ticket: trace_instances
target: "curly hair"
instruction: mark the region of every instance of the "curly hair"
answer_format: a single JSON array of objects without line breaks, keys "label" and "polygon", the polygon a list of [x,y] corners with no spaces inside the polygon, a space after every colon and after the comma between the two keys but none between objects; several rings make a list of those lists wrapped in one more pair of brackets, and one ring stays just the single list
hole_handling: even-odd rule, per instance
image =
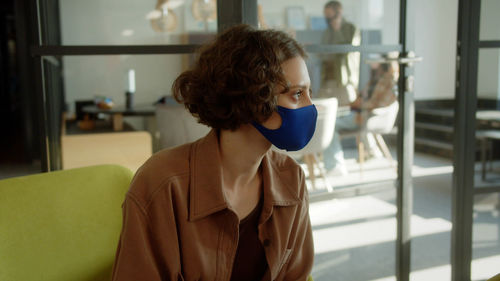
[{"label": "curly hair", "polygon": [[[173,95],[178,102],[183,104],[201,123],[216,129],[235,130],[242,125],[255,121],[260,122],[270,117],[277,105],[277,95],[289,90],[281,66],[284,61],[299,56],[306,59],[306,54],[303,48],[292,38],[284,32],[273,30],[257,30],[247,25],[238,25],[227,30],[216,37],[214,41],[202,47],[199,51],[199,56],[193,68],[182,73],[174,82],[172,88]],[[283,87],[284,91],[277,93],[279,86]]]}]

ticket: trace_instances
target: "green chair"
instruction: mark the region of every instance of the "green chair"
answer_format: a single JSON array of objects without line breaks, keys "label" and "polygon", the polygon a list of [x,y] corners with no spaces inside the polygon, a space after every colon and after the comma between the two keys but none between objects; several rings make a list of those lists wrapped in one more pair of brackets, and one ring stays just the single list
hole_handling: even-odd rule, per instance
[{"label": "green chair", "polygon": [[0,280],[11,281],[39,281],[110,280],[113,262],[122,224],[121,206],[133,175],[131,171],[124,167],[113,165],[102,165],[0,180]]}]

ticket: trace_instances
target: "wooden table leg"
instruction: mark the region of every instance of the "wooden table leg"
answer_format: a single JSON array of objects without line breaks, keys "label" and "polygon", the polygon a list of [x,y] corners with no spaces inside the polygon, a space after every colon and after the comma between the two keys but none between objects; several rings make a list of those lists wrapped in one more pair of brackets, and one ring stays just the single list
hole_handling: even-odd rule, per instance
[{"label": "wooden table leg", "polygon": [[486,168],[487,170],[486,163],[486,148],[488,140],[487,137],[485,137],[481,139],[481,162],[482,166],[481,171],[481,177],[483,181],[486,180]]},{"label": "wooden table leg", "polygon": [[357,138],[358,154],[359,160],[360,174],[361,178],[363,175],[363,166],[365,158],[364,148],[364,144],[362,140],[361,135],[358,135]]},{"label": "wooden table leg", "polygon": [[311,181],[312,189],[315,190],[316,188],[315,180],[314,167],[314,158],[309,154],[305,155],[304,156],[304,160],[308,168],[309,173],[309,177]]},{"label": "wooden table leg", "polygon": [[123,115],[119,113],[115,114],[113,114],[112,118],[113,126],[113,130],[116,131],[122,131],[123,129]]}]

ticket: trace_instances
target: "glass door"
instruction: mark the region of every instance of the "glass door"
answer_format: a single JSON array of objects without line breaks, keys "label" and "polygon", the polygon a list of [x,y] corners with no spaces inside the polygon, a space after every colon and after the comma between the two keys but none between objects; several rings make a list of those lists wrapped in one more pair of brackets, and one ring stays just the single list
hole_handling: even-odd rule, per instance
[{"label": "glass door", "polygon": [[493,0],[469,1],[461,0],[459,8],[458,58],[460,63],[457,69],[456,113],[461,113],[455,124],[456,137],[455,146],[455,164],[453,205],[452,266],[452,280],[485,280],[499,273],[500,255],[500,174],[498,168],[500,145],[500,102],[500,32],[498,28],[500,8],[500,2]]},{"label": "glass door", "polygon": [[412,214],[412,190],[411,167],[413,160],[413,73],[410,67],[419,59],[412,55],[407,44],[407,18],[411,14],[407,1],[392,0],[324,1],[262,1],[258,2],[258,19],[260,28],[280,29],[291,34],[304,45],[309,56],[307,62],[313,91],[312,95],[318,106],[323,100],[334,97],[337,101],[335,126],[324,130],[334,130],[333,138],[320,154],[297,157],[306,172],[310,189],[310,213],[312,222],[316,256],[312,276],[316,280],[409,280],[410,266],[410,218]]},{"label": "glass door", "polygon": [[[165,81],[170,81],[190,64],[194,50],[227,26],[239,23],[247,23],[264,28],[280,29],[291,34],[304,45],[309,55],[307,62],[315,100],[336,97],[340,106],[336,108],[336,129],[330,128],[332,137],[316,160],[310,157],[299,159],[308,173],[316,254],[313,276],[314,280],[409,280],[410,266],[410,218],[412,214],[412,188],[411,167],[413,160],[413,74],[410,66],[419,59],[411,55],[407,37],[407,23],[412,11],[407,0],[303,1],[212,0],[208,1],[138,1],[94,0],[80,3],[65,0],[37,1],[40,26],[39,45],[33,46],[32,52],[38,63],[37,98],[44,130],[42,141],[46,158],[42,161],[45,171],[61,169],[68,154],[63,152],[73,135],[88,138],[82,131],[92,127],[119,128],[150,131],[149,123],[137,122],[137,115],[104,117],[86,103],[108,105],[106,98],[112,97],[116,108],[125,106],[132,79],[135,105],[149,106],[169,93]],[[54,10],[59,12],[59,24],[56,29],[46,20]],[[55,42],[47,40],[47,35],[57,30],[61,40]],[[80,153],[91,144],[83,140],[73,150]],[[63,100],[70,115],[62,117],[54,108],[61,109]],[[50,74],[48,63],[56,64],[62,72]],[[141,110],[147,120],[153,112]],[[65,130],[61,130],[60,124],[66,124]]]}]

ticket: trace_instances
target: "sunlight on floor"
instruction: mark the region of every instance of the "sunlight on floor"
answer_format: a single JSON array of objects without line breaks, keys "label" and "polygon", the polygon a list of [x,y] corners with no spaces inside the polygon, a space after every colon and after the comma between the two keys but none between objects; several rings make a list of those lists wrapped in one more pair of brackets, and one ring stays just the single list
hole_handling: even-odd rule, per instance
[{"label": "sunlight on floor", "polygon": [[[384,281],[395,280],[396,214],[396,191],[395,187],[396,171],[385,158],[372,158],[363,163],[362,169],[358,162],[352,157],[347,160],[349,174],[342,176],[329,175],[328,179],[333,187],[334,193],[329,198],[322,178],[317,170],[316,184],[317,190],[311,190],[310,214],[315,245],[315,261],[312,274],[315,281],[354,281],[371,280]],[[444,280],[451,280],[450,250],[451,228],[451,197],[453,167],[450,160],[416,153],[412,173],[414,180],[414,193],[413,214],[411,218],[412,248],[411,281]],[[477,240],[474,245],[478,257],[473,260],[471,272],[473,281],[485,280],[500,272],[500,257],[497,253],[499,228],[496,221],[500,215],[494,204],[500,197],[486,198],[476,201],[474,218],[484,220],[475,222],[474,236]],[[365,192],[349,193],[344,192],[357,188]],[[311,182],[307,180],[309,187]]]},{"label": "sunlight on floor", "polygon": [[[476,281],[485,280],[492,277],[500,272],[500,255],[494,256],[473,260],[472,264],[471,279],[472,281]],[[410,276],[410,280],[414,281],[421,280],[451,280],[451,265],[444,265],[425,269],[421,270],[412,271]],[[389,277],[372,280],[375,281],[393,281],[397,279],[393,276]]]},{"label": "sunlight on floor", "polygon": [[[395,160],[392,165],[387,159],[381,157],[375,157],[365,161],[361,166],[356,158],[348,158],[345,160],[348,173],[347,175],[334,175],[328,174],[328,179],[333,188],[341,188],[347,186],[352,186],[360,184],[364,184],[388,181],[397,179],[396,167],[397,163]],[[454,170],[451,162],[446,160],[430,156],[424,157],[417,157],[412,169],[412,177],[421,177],[451,174]],[[323,191],[326,187],[324,180],[321,176],[319,169],[315,168],[316,182],[316,189]],[[312,186],[307,168],[305,164],[301,164],[308,178],[306,181],[310,188]],[[345,154],[353,154],[354,152],[350,151]],[[395,153],[393,153],[393,158],[396,159]]]},{"label": "sunlight on floor", "polygon": [[[360,196],[358,197],[314,203],[310,204],[310,213],[315,244],[315,250],[317,254],[364,246],[393,241],[396,239],[396,220],[395,216],[396,210],[395,206],[384,201],[371,196]],[[413,215],[411,228],[413,237],[449,231],[451,230],[451,222],[438,218],[432,218],[428,219]]]},{"label": "sunlight on floor", "polygon": [[[413,271],[410,275],[410,280],[414,281],[421,280],[431,281],[434,280],[451,280],[451,265],[446,265],[444,266],[440,266],[429,268],[423,270],[419,270]],[[394,281],[396,280],[395,276],[391,276],[385,278],[375,279],[371,281]]]},{"label": "sunlight on floor", "polygon": [[484,280],[492,277],[495,275],[500,273],[500,255],[494,255],[496,256],[491,256],[483,258],[474,259],[472,262],[471,276],[471,280]]},{"label": "sunlight on floor", "polygon": [[[360,184],[380,183],[390,186],[387,190],[373,194],[319,201],[310,204],[310,214],[317,258],[313,270],[313,276],[316,281],[347,280],[395,280],[395,260],[396,222],[395,189],[391,183],[397,178],[396,171],[385,158],[371,158],[363,164],[362,169],[357,161],[352,158],[347,160],[349,174],[345,176],[330,176],[329,179],[335,190]],[[428,237],[445,233],[449,234],[451,230],[451,222],[441,217],[413,215],[411,229],[413,238]],[[446,175],[451,174],[453,169],[451,163],[432,159],[418,158],[413,169],[413,177],[420,177]],[[446,280],[450,278],[450,265],[444,265],[412,271],[412,280]],[[316,183],[318,188],[324,187],[323,182],[318,173]],[[363,264],[362,270],[358,267]]]}]

